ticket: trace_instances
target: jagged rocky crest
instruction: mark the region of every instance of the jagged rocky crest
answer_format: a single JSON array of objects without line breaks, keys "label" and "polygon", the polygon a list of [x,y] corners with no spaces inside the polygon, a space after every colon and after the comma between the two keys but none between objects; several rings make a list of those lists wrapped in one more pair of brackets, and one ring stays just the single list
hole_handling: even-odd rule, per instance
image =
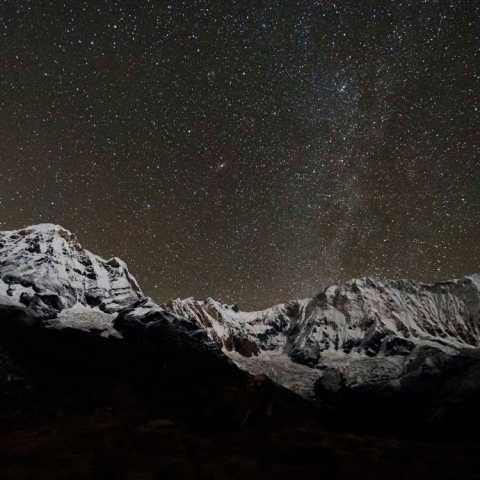
[{"label": "jagged rocky crest", "polygon": [[[480,397],[479,336],[480,304],[480,275],[474,275],[436,284],[425,284],[408,280],[391,281],[367,277],[328,287],[311,299],[290,301],[259,312],[241,312],[236,305],[225,305],[214,300],[176,299],[160,305],[145,297],[124,263],[116,258],[106,261],[82,248],[74,235],[58,225],[43,224],[16,231],[0,232],[0,354],[0,378],[6,392],[11,386],[7,380],[17,368],[36,377],[36,366],[26,358],[34,352],[41,359],[42,371],[56,369],[56,362],[65,362],[74,369],[85,363],[94,369],[97,361],[113,386],[105,395],[105,402],[126,389],[137,402],[146,388],[152,404],[165,406],[166,398],[175,398],[175,405],[187,406],[182,396],[189,396],[207,412],[227,410],[235,424],[243,424],[252,416],[264,419],[271,410],[270,396],[287,399],[277,383],[326,409],[330,417],[357,424],[422,425],[441,419],[457,419]],[[229,407],[210,404],[211,396],[228,399]],[[98,397],[98,383],[94,382],[89,391],[93,399]],[[232,400],[231,391],[239,391],[240,405]],[[124,372],[125,378],[118,384],[119,372]],[[266,387],[267,377],[277,382]],[[84,360],[86,350],[90,352],[89,362]],[[250,375],[260,375],[253,384]]]},{"label": "jagged rocky crest", "polygon": [[106,312],[114,312],[136,300],[143,297],[141,290],[133,276],[129,272],[124,262],[116,257],[106,261],[82,248],[75,235],[60,226],[51,224],[42,224],[15,231],[0,232],[0,297],[3,304],[25,305],[40,315],[51,315],[54,311],[59,312],[76,304],[93,307],[97,307]]},{"label": "jagged rocky crest", "polygon": [[227,351],[235,350],[245,356],[257,355],[263,351],[281,350],[300,362],[313,366],[319,363],[323,352],[359,353],[369,356],[382,355],[407,355],[418,343],[427,342],[459,348],[479,346],[480,275],[473,275],[456,280],[431,285],[407,280],[390,281],[370,278],[354,279],[342,285],[328,287],[311,300],[291,301],[260,312],[240,312],[236,306],[223,305],[210,298],[203,302],[191,298],[184,300],[173,300],[161,306],[167,310],[194,321],[200,328],[204,328],[212,340],[221,341]]}]

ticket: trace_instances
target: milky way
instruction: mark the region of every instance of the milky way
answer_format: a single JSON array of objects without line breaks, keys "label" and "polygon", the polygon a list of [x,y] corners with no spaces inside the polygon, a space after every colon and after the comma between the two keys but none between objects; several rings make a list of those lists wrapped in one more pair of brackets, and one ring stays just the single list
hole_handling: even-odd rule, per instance
[{"label": "milky way", "polygon": [[76,233],[84,247],[104,257],[118,256],[125,260],[145,291],[157,301],[190,296],[238,303],[242,309],[262,308],[287,299],[309,297],[329,283],[365,275],[414,278],[431,282],[480,271],[480,10],[476,1],[267,1],[261,2],[155,1],[4,1],[0,1],[0,229],[7,230],[44,222],[58,223]]}]

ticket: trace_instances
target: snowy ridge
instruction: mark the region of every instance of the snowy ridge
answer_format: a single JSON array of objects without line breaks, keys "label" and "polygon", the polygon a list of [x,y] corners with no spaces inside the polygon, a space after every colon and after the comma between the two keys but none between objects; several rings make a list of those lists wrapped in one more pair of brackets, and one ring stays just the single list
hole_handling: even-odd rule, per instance
[{"label": "snowy ridge", "polygon": [[114,312],[133,301],[143,297],[141,290],[133,276],[129,272],[124,262],[115,257],[107,261],[82,248],[75,235],[60,226],[51,224],[41,224],[19,230],[0,232],[0,303],[10,305],[27,306],[39,314],[50,315],[52,310],[57,312],[72,307],[78,303],[85,306],[98,307],[105,312]]},{"label": "snowy ridge", "polygon": [[455,280],[434,284],[426,284],[409,280],[390,281],[370,278],[354,279],[342,285],[327,288],[315,297],[309,304],[301,333],[295,338],[294,348],[300,350],[308,350],[316,355],[312,350],[318,349],[319,354],[324,350],[333,349],[348,353],[353,350],[372,356],[381,353],[388,355],[393,354],[407,354],[418,342],[429,341],[458,348],[479,346],[480,275],[472,275]]},{"label": "snowy ridge", "polygon": [[193,324],[210,339],[221,344],[225,353],[241,368],[255,374],[264,374],[308,399],[317,399],[316,389],[322,388],[331,391],[376,385],[380,388],[397,384],[404,375],[410,375],[410,365],[420,362],[419,372],[426,370],[440,358],[452,358],[466,349],[474,351],[479,345],[480,295],[480,275],[471,275],[447,282],[428,284],[407,280],[392,281],[369,278],[355,279],[340,285],[329,286],[312,299],[287,302],[259,312],[240,312],[236,306],[224,305],[209,298],[205,301],[197,301],[192,298],[173,300],[161,306],[163,310],[188,323]]},{"label": "snowy ridge", "polygon": [[356,353],[369,356],[384,355],[407,355],[418,343],[431,342],[456,348],[479,347],[480,295],[480,275],[473,275],[456,280],[431,285],[407,280],[392,281],[368,278],[355,279],[341,285],[328,287],[311,300],[292,301],[258,312],[241,312],[234,306],[223,305],[210,298],[205,301],[197,301],[192,298],[173,300],[162,306],[165,310],[193,321],[200,328],[205,329],[211,339],[221,341],[227,351],[235,351],[245,356],[257,355],[262,352],[277,351],[291,356],[294,361],[311,366],[321,363],[322,354],[327,352]]},{"label": "snowy ridge", "polygon": [[268,351],[281,350],[286,346],[288,338],[288,332],[297,325],[304,321],[305,310],[309,300],[300,300],[277,305],[263,311],[247,312],[242,312],[234,305],[222,304],[210,298],[204,301],[198,301],[192,298],[182,300],[176,299],[160,306],[166,311],[187,319],[195,324],[200,329],[204,329],[211,340],[221,342],[226,352],[237,352],[246,357],[257,355],[262,351]]}]

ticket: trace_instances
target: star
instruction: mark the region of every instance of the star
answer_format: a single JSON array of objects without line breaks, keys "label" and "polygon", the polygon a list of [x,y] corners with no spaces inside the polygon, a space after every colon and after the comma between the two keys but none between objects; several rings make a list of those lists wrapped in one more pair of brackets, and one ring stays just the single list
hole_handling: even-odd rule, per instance
[{"label": "star", "polygon": [[1,229],[12,230],[43,222],[57,223],[77,233],[83,247],[104,257],[120,256],[142,281],[142,290],[159,303],[178,297],[215,298],[227,304],[239,303],[243,310],[265,308],[285,300],[312,296],[329,283],[366,275],[413,278],[430,282],[458,277],[480,268],[480,187],[478,176],[480,149],[477,106],[480,19],[475,2],[374,2],[364,6],[353,2],[279,2],[275,8],[253,5],[226,9],[194,0],[184,8],[179,2],[131,2],[116,0],[104,5],[76,0],[65,5],[52,5],[47,18],[40,2],[20,2],[0,15],[3,67],[0,84]]}]

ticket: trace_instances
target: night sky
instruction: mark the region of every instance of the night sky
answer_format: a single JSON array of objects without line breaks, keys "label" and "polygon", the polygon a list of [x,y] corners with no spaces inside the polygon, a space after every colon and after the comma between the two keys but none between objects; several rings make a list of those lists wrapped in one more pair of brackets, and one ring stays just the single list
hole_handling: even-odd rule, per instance
[{"label": "night sky", "polygon": [[0,230],[8,230],[45,222],[57,223],[76,233],[83,247],[105,258],[117,256],[125,260],[145,292],[159,302],[191,296],[238,303],[241,310],[263,308],[285,300],[312,296],[329,283],[366,275],[436,281],[480,271],[480,1],[339,1],[84,1],[0,0]]}]

